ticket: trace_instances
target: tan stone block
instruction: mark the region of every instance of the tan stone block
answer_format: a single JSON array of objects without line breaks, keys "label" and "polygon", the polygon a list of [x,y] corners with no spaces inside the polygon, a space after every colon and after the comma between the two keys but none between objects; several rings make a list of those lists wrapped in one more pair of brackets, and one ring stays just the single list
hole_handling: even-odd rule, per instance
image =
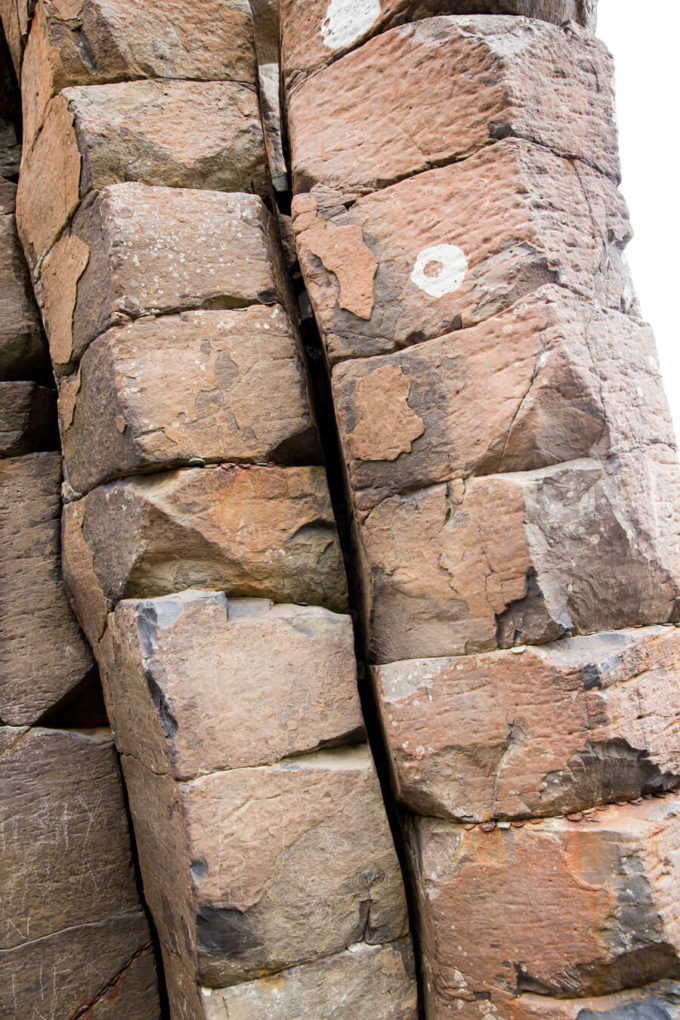
[{"label": "tan stone block", "polygon": [[428,963],[426,994],[428,1015],[449,1017],[460,1013],[457,1002],[478,1007],[481,999],[491,1016],[512,1016],[512,999],[526,993],[566,999],[606,995],[680,976],[680,901],[677,862],[680,851],[680,824],[677,799],[653,800],[636,805],[609,808],[580,823],[560,818],[518,828],[466,831],[463,827],[432,820],[416,820],[413,836],[424,950]]},{"label": "tan stone block", "polygon": [[674,439],[651,329],[638,320],[615,311],[599,310],[552,285],[527,296],[508,310],[479,325],[389,355],[344,362],[333,367],[332,378],[335,406],[355,502],[366,510],[388,495],[465,475],[528,470],[594,455],[604,458],[660,442],[673,446]]},{"label": "tan stone block", "polygon": [[[47,729],[15,730],[1,729],[0,773],[2,777],[0,872],[3,876],[3,913],[0,943],[0,1005],[7,1015],[24,1015],[26,1007],[47,1009],[55,1016],[70,1016],[105,992],[110,981],[119,983],[108,992],[119,991],[119,1001],[149,1016],[158,1016],[159,1010],[149,929],[137,893],[119,770],[110,735],[103,731],[72,733]],[[102,1008],[102,1016],[116,1015]]]},{"label": "tan stone block", "polygon": [[39,314],[34,300],[28,273],[17,235],[15,221],[15,203],[16,185],[9,182],[0,182],[0,379],[15,379],[38,378],[43,382],[49,371],[49,358],[41,327]]},{"label": "tan stone block", "polygon": [[59,375],[79,359],[90,342],[108,329],[141,317],[197,309],[230,309],[257,303],[274,304],[281,300],[285,285],[279,273],[279,257],[273,221],[259,196],[187,189],[154,187],[131,183],[108,186],[90,201],[83,203],[72,223],[70,235],[63,235],[44,262],[37,294],[42,305],[55,370]]},{"label": "tan stone block", "polygon": [[202,996],[206,1020],[250,1020],[254,1017],[266,1017],[270,1020],[288,1020],[292,1017],[322,1016],[328,1020],[341,1020],[350,1016],[354,1020],[417,1020],[416,991],[410,940],[405,939],[383,946],[356,945],[335,956],[289,969],[273,976],[219,990],[203,989]]},{"label": "tan stone block", "polygon": [[31,382],[0,382],[0,457],[17,456],[38,451],[58,448],[59,442],[56,424],[56,395],[54,391]]},{"label": "tan stone block", "polygon": [[297,0],[281,0],[282,50],[284,72],[287,85],[290,89],[316,70],[359,46],[371,37],[394,25],[439,15],[484,14],[517,15],[540,19],[560,24],[569,18],[595,29],[595,0],[361,0],[305,0],[304,5]]},{"label": "tan stone block", "polygon": [[520,996],[511,1003],[511,1020],[596,1020],[670,1020],[678,1020],[680,1016],[680,982],[665,981],[652,984],[643,989],[626,991],[615,995],[584,999],[557,1000],[541,995],[528,994]]},{"label": "tan stone block", "polygon": [[334,203],[324,204],[324,189],[294,198],[293,208],[299,256],[309,293],[331,360],[386,353],[488,320],[547,283],[557,283],[599,305],[628,310],[634,297],[622,253],[630,233],[624,202],[611,181],[584,164],[560,158],[545,148],[510,138],[473,155],[461,163],[433,169],[358,200],[348,211]]},{"label": "tan stone block", "polygon": [[321,604],[341,613],[346,607],[346,578],[323,467],[278,468],[221,466],[213,468],[191,469],[108,484],[64,508],[64,575],[84,627],[94,644],[102,635],[109,611],[119,599],[157,597],[193,587],[222,590],[229,596],[262,597],[275,601]]},{"label": "tan stone block", "polygon": [[124,181],[163,186],[266,194],[269,188],[257,95],[253,88],[233,82],[196,82],[147,80],[66,89],[50,103],[42,130],[31,148],[26,149],[18,193],[18,212],[24,243],[37,261],[47,252],[85,194]]},{"label": "tan stone block", "polygon": [[227,600],[223,594],[193,590],[153,600],[120,602],[110,618],[98,652],[118,748],[121,753],[135,755],[149,770],[170,773],[175,779],[189,779],[209,772],[268,764],[330,744],[358,741],[364,734],[358,694],[351,619],[318,607],[276,605],[261,599]]},{"label": "tan stone block", "polygon": [[35,722],[87,677],[93,665],[91,655],[68,603],[60,572],[60,497],[61,467],[59,453],[39,453],[0,461],[0,642],[3,650],[0,667],[0,717],[6,724],[17,725]]},{"label": "tan stone block", "polygon": [[394,183],[419,172],[459,160],[498,139],[510,136],[528,139],[561,154],[586,161],[617,181],[619,173],[612,81],[612,60],[604,45],[584,31],[568,30],[537,21],[485,16],[474,18],[441,17],[399,27],[380,35],[312,77],[290,96],[288,105],[291,135],[293,180],[296,193],[321,185],[340,193],[346,201]]},{"label": "tan stone block", "polygon": [[412,658],[465,654],[525,643],[541,644],[568,634],[645,625],[675,619],[677,612],[680,528],[677,462],[675,452],[661,446],[604,463],[583,460],[531,472],[491,476],[441,485],[385,499],[359,522],[367,616],[370,621],[372,661],[380,663]]},{"label": "tan stone block", "polygon": [[318,462],[320,458],[317,434],[311,418],[299,342],[282,307],[251,306],[237,311],[201,311],[138,321],[106,332],[88,347],[76,375],[60,382],[60,412],[66,476],[73,490],[83,492],[108,479],[154,469],[180,467],[197,458],[207,462],[273,460],[286,464]]},{"label": "tan stone block", "polygon": [[199,6],[190,0],[160,0],[151,7],[136,0],[39,0],[24,58],[22,80],[24,132],[30,144],[38,132],[50,99],[67,86],[99,84],[123,80],[152,78],[243,82],[254,86],[256,69],[250,8],[246,0],[203,0]]},{"label": "tan stone block", "polygon": [[680,669],[680,632],[675,627],[611,632],[570,639],[540,648],[527,648],[520,656],[508,651],[456,658],[410,660],[372,668],[385,736],[394,766],[398,798],[412,811],[469,822],[573,813],[607,802],[635,799],[643,793],[672,789],[680,784]]},{"label": "tan stone block", "polygon": [[401,876],[372,761],[366,746],[325,751],[261,768],[218,772],[182,784],[146,770],[134,757],[123,757],[146,897],[162,941],[207,987],[220,987],[335,954],[360,941],[372,944],[392,941],[405,935],[407,920]]}]

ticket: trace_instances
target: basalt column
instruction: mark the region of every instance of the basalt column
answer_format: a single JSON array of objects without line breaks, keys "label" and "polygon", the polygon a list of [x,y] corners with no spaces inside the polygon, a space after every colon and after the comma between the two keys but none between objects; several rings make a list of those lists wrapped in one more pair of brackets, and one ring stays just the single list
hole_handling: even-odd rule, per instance
[{"label": "basalt column", "polygon": [[16,178],[19,170],[21,117],[10,61],[0,32],[0,1015],[18,1020],[41,1017],[157,1018],[160,1014],[154,951],[147,917],[140,901],[119,767],[91,653],[68,603],[60,568],[61,469],[55,392],[46,345],[15,226]]},{"label": "basalt column", "polygon": [[39,0],[25,46],[22,75],[25,133],[17,209],[19,226],[57,375],[67,501],[62,520],[66,582],[103,674],[105,699],[126,781],[145,894],[160,938],[172,1018],[343,1016],[408,1020],[415,1016],[416,994],[402,880],[361,715],[344,567],[305,380],[297,326],[272,209],[270,176],[261,121],[251,12],[244,0],[99,0],[73,5]]},{"label": "basalt column", "polygon": [[623,254],[631,230],[619,191],[610,56],[592,34],[591,6],[565,2],[283,1],[282,67],[290,144],[295,244],[327,357],[353,509],[366,647],[392,768],[393,790],[403,812],[418,907],[428,1016],[509,1020],[680,1015],[680,730],[679,717],[680,475],[652,337],[638,313]]}]

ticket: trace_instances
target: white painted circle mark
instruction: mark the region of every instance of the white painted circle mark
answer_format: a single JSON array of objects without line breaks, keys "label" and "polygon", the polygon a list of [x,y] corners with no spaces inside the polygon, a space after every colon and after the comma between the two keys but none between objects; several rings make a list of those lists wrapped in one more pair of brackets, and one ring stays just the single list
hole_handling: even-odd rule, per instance
[{"label": "white painted circle mark", "polygon": [[419,253],[410,277],[411,281],[423,291],[433,297],[440,297],[455,292],[461,286],[468,269],[468,261],[464,253],[459,247],[449,244],[438,244],[424,249]]},{"label": "white painted circle mark", "polygon": [[325,46],[332,50],[342,49],[351,45],[371,28],[381,13],[380,0],[331,0],[324,20],[321,26],[321,33]]}]

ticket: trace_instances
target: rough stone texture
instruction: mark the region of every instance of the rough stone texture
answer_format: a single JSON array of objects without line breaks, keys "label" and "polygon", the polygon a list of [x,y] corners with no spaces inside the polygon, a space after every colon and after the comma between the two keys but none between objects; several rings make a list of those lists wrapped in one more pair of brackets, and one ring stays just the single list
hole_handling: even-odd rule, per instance
[{"label": "rough stone texture", "polygon": [[394,354],[336,364],[332,374],[334,401],[355,501],[359,509],[368,509],[386,496],[467,475],[529,470],[590,456],[605,458],[656,444],[674,445],[672,424],[661,380],[653,335],[649,327],[629,315],[598,309],[558,287],[548,286],[520,300],[515,306],[475,327],[460,330]]},{"label": "rough stone texture", "polygon": [[117,745],[121,753],[133,755],[153,772],[169,772],[175,779],[188,779],[218,770],[270,764],[288,756],[312,751],[324,745],[362,739],[363,724],[358,695],[351,619],[321,608],[279,605],[260,599],[227,600],[223,594],[193,591],[154,600],[120,602],[110,618],[98,655]]},{"label": "rough stone texture", "polygon": [[[70,234],[62,236],[44,262],[38,288],[54,367],[58,375],[79,359],[90,342],[111,327],[142,317],[194,309],[228,309],[256,303],[273,304],[282,298],[284,283],[280,277],[273,220],[258,196],[147,186],[132,183],[108,186],[91,201],[83,203],[73,221]],[[26,222],[19,221],[25,246],[29,245]]]},{"label": "rough stone texture", "polygon": [[[678,1020],[680,1016],[680,982],[665,981],[652,984],[643,989],[589,999],[563,1000],[551,999],[545,996],[529,994],[521,996],[511,1003],[510,1020],[591,1020]],[[464,1011],[460,1014],[465,1019],[467,1015]],[[478,1014],[470,1013],[477,1020]]]},{"label": "rough stone texture", "polygon": [[346,201],[432,167],[459,160],[497,139],[513,135],[539,143],[560,154],[585,160],[616,180],[619,174],[612,80],[612,60],[606,48],[583,31],[561,29],[541,22],[488,16],[475,18],[437,18],[401,27],[379,36],[311,78],[289,98],[294,188],[299,194],[321,184],[341,194]]},{"label": "rough stone texture", "polygon": [[584,164],[560,158],[542,147],[510,138],[473,155],[461,163],[431,170],[358,200],[348,211],[333,202],[324,208],[322,191],[296,196],[292,207],[300,260],[310,297],[331,360],[390,352],[491,318],[546,283],[557,283],[605,307],[629,309],[634,297],[622,253],[630,233],[624,202],[611,181]]},{"label": "rough stone texture", "polygon": [[385,736],[395,769],[397,797],[413,812],[468,821],[574,813],[606,802],[635,799],[644,793],[680,786],[680,754],[678,723],[680,632],[675,627],[613,632],[570,639],[540,648],[528,648],[519,656],[508,651],[456,658],[412,660],[372,668]]},{"label": "rough stone texture", "polygon": [[415,821],[413,837],[425,953],[428,967],[426,986],[429,1015],[446,1017],[459,1015],[458,1000],[469,1006],[475,999],[488,998],[484,1005],[492,1016],[512,1016],[510,1001],[519,994],[530,993],[567,999],[606,995],[680,976],[680,894],[677,863],[680,846],[677,799],[647,801],[641,805],[608,808],[588,821],[547,820],[537,825],[484,832],[433,820]]},{"label": "rough stone texture", "polygon": [[570,18],[594,30],[596,3],[591,0],[358,0],[285,0],[281,0],[282,50],[284,77],[288,88],[292,89],[311,73],[393,25],[439,15],[484,14],[520,15],[552,22],[559,24]]},{"label": "rough stone texture", "polygon": [[[13,69],[10,53],[0,24],[0,178],[14,177],[18,172],[21,155],[21,146],[18,141],[17,130],[20,120],[20,98]],[[0,5],[0,17],[3,9]]]},{"label": "rough stone texture", "polygon": [[652,624],[676,618],[679,574],[680,495],[676,453],[661,446],[644,453],[625,455],[604,464],[588,459],[531,472],[491,476],[435,486],[382,500],[359,524],[366,602],[366,619],[370,621],[372,661],[380,663],[402,659],[465,654],[526,642],[541,644],[568,634]]},{"label": "rough stone texture", "polygon": [[59,445],[56,417],[56,395],[54,391],[31,382],[0,382],[0,457],[18,456],[39,451],[57,449]]},{"label": "rough stone texture", "polygon": [[108,484],[64,508],[64,575],[86,632],[94,644],[103,632],[108,612],[119,599],[155,597],[194,587],[225,590],[229,596],[264,597],[279,602],[326,604],[330,609],[342,612],[346,607],[346,582],[324,468],[224,467],[192,469]]},{"label": "rough stone texture", "polygon": [[[86,194],[123,181],[163,186],[266,194],[269,186],[257,96],[253,88],[230,82],[193,82],[148,80],[66,89],[49,105],[43,130],[25,154],[17,199],[18,215],[31,250],[38,258],[48,250]],[[193,130],[198,121],[202,126],[200,133]]]},{"label": "rough stone texture", "polygon": [[417,1020],[417,1007],[410,940],[404,939],[385,946],[356,945],[335,956],[286,970],[273,976],[219,990],[204,989],[202,994],[206,1020],[251,1020],[255,1017],[265,1017],[269,1020],[289,1020],[293,1017],[322,1016],[326,1020]]},{"label": "rough stone texture", "polygon": [[159,0],[152,5],[131,0],[39,0],[23,62],[22,89],[24,132],[30,144],[37,134],[50,99],[67,86],[98,84],[123,80],[152,78],[243,82],[254,86],[256,70],[250,6],[245,0],[204,0],[198,5],[191,0]]},{"label": "rough stone texture", "polygon": [[320,458],[317,435],[311,419],[298,340],[282,307],[253,306],[238,311],[201,311],[139,321],[109,331],[90,345],[75,376],[61,381],[60,415],[67,481],[75,491],[84,492],[103,481],[133,473],[183,466],[197,457],[205,461],[246,461],[271,459],[286,464],[318,462]]},{"label": "rough stone texture", "polygon": [[40,323],[40,319],[31,289],[30,281],[17,235],[15,221],[15,202],[16,186],[9,182],[0,181],[0,379],[45,378],[48,372],[49,360]]},{"label": "rough stone texture", "polygon": [[4,723],[14,725],[33,723],[84,680],[92,667],[92,658],[68,603],[60,575],[60,497],[61,467],[59,453],[40,453],[0,461],[0,643],[3,649],[0,667],[0,718]]},{"label": "rough stone texture", "polygon": [[0,0],[0,19],[7,46],[17,79],[20,78],[22,57],[29,26],[29,9],[35,6],[36,0]]},{"label": "rough stone texture", "polygon": [[359,941],[375,944],[399,939],[406,931],[406,912],[401,877],[372,761],[366,747],[321,752],[262,768],[218,772],[183,784],[148,771],[133,757],[123,757],[146,897],[158,929],[168,967],[178,958],[209,987],[219,987],[334,954]]},{"label": "rough stone texture", "polygon": [[7,1016],[77,1016],[85,1013],[105,1017],[139,1016],[160,1017],[153,955],[147,922],[138,899],[119,772],[110,736],[39,729],[0,728],[0,772],[2,779],[0,866],[3,909],[0,961],[0,1011]]}]

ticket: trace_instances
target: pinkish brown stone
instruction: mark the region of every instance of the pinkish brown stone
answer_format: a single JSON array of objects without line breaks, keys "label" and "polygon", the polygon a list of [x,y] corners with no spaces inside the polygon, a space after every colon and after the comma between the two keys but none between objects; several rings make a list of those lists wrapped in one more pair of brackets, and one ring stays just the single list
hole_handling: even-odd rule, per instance
[{"label": "pinkish brown stone", "polygon": [[595,29],[595,2],[591,0],[364,0],[360,3],[343,0],[305,0],[304,5],[297,0],[281,0],[282,52],[284,74],[287,87],[292,88],[315,71],[365,42],[369,38],[394,25],[439,15],[511,14],[541,19],[559,24],[569,19]]},{"label": "pinkish brown stone", "polygon": [[306,81],[289,99],[293,180],[296,193],[321,185],[334,190],[347,201],[430,168],[465,158],[485,145],[507,136],[521,137],[546,146],[557,153],[587,161],[615,180],[619,174],[612,82],[612,60],[604,45],[584,31],[563,29],[534,20],[485,17],[469,18],[435,18],[397,28],[375,38]]},{"label": "pinkish brown stone", "polygon": [[320,455],[305,386],[299,343],[282,306],[266,307],[255,305],[236,311],[197,311],[153,319],[147,318],[108,331],[88,347],[76,375],[60,382],[60,414],[67,481],[75,491],[85,492],[105,480],[152,469],[180,467],[197,458],[209,462],[271,459],[286,464],[318,462]]},{"label": "pinkish brown stone", "polygon": [[58,448],[59,442],[56,424],[56,396],[55,391],[31,382],[0,382],[0,457],[19,456],[39,451]]},{"label": "pinkish brown stone", "polygon": [[[293,204],[298,251],[309,294],[331,361],[389,352],[490,319],[548,282],[556,283],[602,306],[628,310],[633,296],[622,252],[630,234],[624,203],[612,182],[586,165],[558,157],[542,147],[517,140],[506,140],[474,154],[462,163],[428,171],[357,201],[348,211],[332,202],[324,207],[322,190],[296,197]],[[324,263],[325,253],[316,254],[317,236],[322,225],[334,232],[355,228],[343,256]],[[342,294],[349,287],[366,292],[365,302],[349,311]]]},{"label": "pinkish brown stone", "polygon": [[228,309],[256,303],[273,304],[281,299],[285,285],[279,274],[277,245],[272,218],[258,196],[173,188],[153,188],[138,184],[121,184],[108,187],[80,207],[68,234],[62,237],[43,265],[38,294],[43,307],[54,367],[59,375],[78,360],[90,342],[111,327],[142,317],[195,309]]},{"label": "pinkish brown stone", "polygon": [[59,453],[39,453],[0,460],[0,643],[3,649],[0,664],[0,720],[9,725],[33,724],[86,679],[92,668],[92,658],[68,603],[60,575],[60,500],[61,466]]},{"label": "pinkish brown stone", "polygon": [[523,643],[545,643],[567,634],[650,624],[676,618],[680,571],[678,467],[675,452],[660,445],[635,454],[627,454],[604,465],[588,459],[535,471],[462,480],[388,498],[359,521],[367,618],[370,622],[372,659],[379,663],[412,658],[465,654]]},{"label": "pinkish brown stone", "polygon": [[38,0],[0,0],[0,19],[5,38],[14,68],[17,80],[21,78],[21,63],[32,14]]},{"label": "pinkish brown stone", "polygon": [[528,470],[590,456],[605,458],[662,442],[672,447],[674,439],[651,330],[637,319],[611,310],[598,310],[559,287],[544,287],[486,322],[389,355],[344,362],[333,367],[332,378],[336,411],[355,501],[360,509],[368,509],[387,496],[465,475]]},{"label": "pinkish brown stone", "polygon": [[586,821],[546,820],[539,825],[482,832],[437,821],[416,820],[413,836],[424,950],[427,959],[426,996],[429,1016],[473,1016],[481,1001],[491,1017],[512,1017],[512,1000],[527,992],[560,999],[602,996],[680,976],[680,892],[675,862],[680,851],[680,822],[677,798],[623,807],[611,807]]},{"label": "pinkish brown stone", "polygon": [[136,0],[39,0],[24,58],[22,79],[24,134],[31,144],[41,125],[50,99],[67,86],[99,84],[123,80],[153,78],[244,82],[254,87],[256,70],[250,6],[245,0],[203,0],[199,6],[189,0],[160,0],[151,7]]},{"label": "pinkish brown stone", "polygon": [[[631,990],[608,996],[600,996],[595,998],[559,1000],[540,995],[530,994],[522,995],[511,1003],[511,1020],[599,1020],[680,1020],[680,982],[662,981],[638,990]],[[471,1016],[478,1020],[478,1013],[469,1012]],[[459,1014],[466,1020],[466,1013]]]},{"label": "pinkish brown stone", "polygon": [[64,513],[64,575],[84,627],[93,644],[100,639],[108,613],[119,599],[155,597],[194,587],[222,590],[229,596],[264,597],[275,601],[323,604],[340,613],[346,608],[346,579],[323,467],[294,467],[286,468],[221,466],[191,469],[111,483],[66,506]]},{"label": "pinkish brown stone", "polygon": [[136,757],[153,772],[169,772],[175,779],[188,779],[210,772],[276,763],[281,758],[312,751],[324,745],[359,740],[364,733],[357,688],[352,625],[350,619],[317,607],[285,606],[258,599],[227,600],[223,594],[195,590],[152,600],[120,602],[110,618],[98,655],[119,751]]},{"label": "pinkish brown stone", "polygon": [[677,682],[680,632],[675,627],[602,633],[526,650],[520,655],[507,651],[459,658],[410,660],[372,668],[386,738],[394,766],[398,798],[412,811],[465,821],[574,813],[609,801],[632,800],[644,793],[680,786],[680,756],[677,707],[680,686]]}]

